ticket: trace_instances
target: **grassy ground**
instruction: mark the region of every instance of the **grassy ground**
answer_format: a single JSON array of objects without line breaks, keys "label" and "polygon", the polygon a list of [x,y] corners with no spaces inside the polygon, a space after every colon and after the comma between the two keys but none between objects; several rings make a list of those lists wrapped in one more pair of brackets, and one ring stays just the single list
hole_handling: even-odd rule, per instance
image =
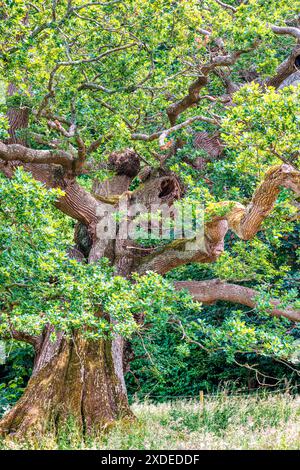
[{"label": "grassy ground", "polygon": [[160,404],[141,403],[133,405],[133,410],[138,419],[135,424],[125,425],[120,423],[114,428],[101,437],[83,442],[78,437],[72,427],[60,432],[59,436],[55,438],[49,434],[43,441],[19,444],[12,442],[2,442],[1,448],[16,449],[24,448],[39,449],[108,449],[112,450],[139,449],[155,450],[164,449],[294,449],[300,449],[300,396],[296,397],[286,395],[277,395],[242,397],[224,396],[205,398],[204,405],[201,409],[199,402],[193,401],[186,402],[182,401]]}]

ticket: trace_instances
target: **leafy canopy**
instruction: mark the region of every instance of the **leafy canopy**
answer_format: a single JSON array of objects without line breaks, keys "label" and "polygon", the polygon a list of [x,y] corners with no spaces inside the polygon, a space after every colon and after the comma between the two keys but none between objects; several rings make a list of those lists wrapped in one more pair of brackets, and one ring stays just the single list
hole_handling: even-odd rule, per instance
[{"label": "leafy canopy", "polygon": [[[6,83],[14,83],[17,89],[24,92],[10,98],[10,104],[26,106],[37,113],[47,103],[50,110],[67,119],[71,118],[72,108],[76,110],[76,121],[87,144],[103,134],[103,143],[96,155],[101,160],[104,151],[115,150],[132,144],[131,134],[135,132],[150,133],[169,123],[165,111],[172,101],[185,95],[201,66],[210,60],[218,38],[222,38],[227,53],[250,49],[251,54],[242,54],[233,67],[233,77],[236,82],[242,82],[240,70],[249,68],[249,61],[262,76],[273,74],[279,64],[286,57],[286,49],[294,44],[294,38],[274,35],[269,24],[284,25],[286,20],[294,17],[299,13],[300,1],[288,2],[281,0],[251,0],[244,3],[228,1],[236,8],[235,15],[215,1],[201,0],[178,1],[166,0],[132,0],[84,3],[79,0],[55,2],[55,9],[51,0],[27,2],[6,0],[0,4],[0,16],[6,19],[0,23],[0,72]],[[135,142],[136,149],[141,150],[155,165],[152,152],[158,149],[158,142]],[[195,107],[182,114],[181,120],[200,113],[209,113],[209,103],[204,100]],[[31,116],[31,129],[52,136],[44,120],[36,120],[34,112]],[[224,89],[222,83],[216,75],[204,91],[217,95]],[[211,33],[207,38],[200,32],[201,27]]]}]

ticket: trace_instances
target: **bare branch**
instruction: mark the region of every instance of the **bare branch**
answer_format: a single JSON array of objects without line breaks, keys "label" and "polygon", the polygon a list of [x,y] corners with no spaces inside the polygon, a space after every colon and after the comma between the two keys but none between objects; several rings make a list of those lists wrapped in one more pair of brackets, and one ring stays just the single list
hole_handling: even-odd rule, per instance
[{"label": "bare branch", "polygon": [[41,344],[42,340],[42,335],[35,335],[20,331],[15,329],[9,322],[9,331],[0,335],[0,338],[4,340],[8,340],[13,339],[19,341],[25,342],[32,345],[36,351],[37,351]]},{"label": "bare branch", "polygon": [[[195,300],[199,301],[205,304],[212,304],[218,301],[223,301],[242,304],[252,308],[257,306],[257,299],[259,296],[259,292],[251,288],[224,282],[214,279],[215,280],[201,281],[178,281],[174,283],[176,290],[187,289]],[[270,315],[277,317],[284,317],[295,322],[300,322],[300,309],[294,309],[291,305],[284,308],[280,306],[280,300],[273,300],[269,301],[274,308],[269,310]]]},{"label": "bare branch", "polygon": [[295,169],[299,169],[297,167],[296,159],[297,160],[300,154],[300,152],[299,151],[295,152],[288,158],[287,158],[282,154],[276,151],[277,150],[273,147],[275,146],[273,144],[270,148],[269,146],[269,151],[274,155],[280,160],[287,165],[289,165]]},{"label": "bare branch", "polygon": [[56,12],[57,0],[52,0],[52,19],[55,23],[56,19]]},{"label": "bare branch", "polygon": [[191,124],[196,121],[200,121],[205,122],[216,125],[218,125],[221,123],[215,118],[211,118],[204,116],[199,115],[190,118],[183,122],[179,124],[164,130],[156,132],[150,135],[146,134],[132,134],[131,137],[134,140],[152,141],[159,138],[160,147],[164,145],[164,140],[170,133],[175,132],[190,125]]},{"label": "bare branch", "polygon": [[274,33],[281,35],[289,35],[294,37],[299,40],[300,40],[300,28],[295,27],[291,27],[287,26],[281,27],[275,25],[271,25],[271,28]]},{"label": "bare branch", "polygon": [[[41,117],[48,120],[57,121],[64,124],[68,126],[71,126],[72,122],[64,117],[59,115],[55,114],[48,109],[43,109],[40,114]],[[37,118],[38,118],[38,114],[37,111],[33,110],[33,115]]]},{"label": "bare branch", "polygon": [[223,2],[220,0],[213,0],[225,9],[232,11],[234,13],[236,13],[237,9],[233,6]]},{"label": "bare branch", "polygon": [[113,90],[93,82],[85,82],[78,88],[78,92],[79,91],[86,89],[89,90],[102,91],[108,94],[112,94],[116,92],[118,90]]},{"label": "bare branch", "polygon": [[52,70],[50,73],[48,84],[48,92],[43,98],[38,110],[36,114],[36,116],[38,119],[41,115],[44,109],[48,106],[49,102],[50,99],[54,97],[55,94],[54,89],[54,79],[55,75],[59,68],[58,64]]},{"label": "bare branch", "polygon": [[197,28],[197,30],[196,31],[201,34],[205,36],[210,36],[211,34],[211,32],[205,29],[201,28]]},{"label": "bare branch", "polygon": [[210,62],[205,64],[200,67],[200,73],[198,78],[191,84],[189,88],[188,93],[185,97],[178,101],[172,104],[167,110],[167,112],[171,125],[175,124],[178,116],[187,109],[192,106],[199,102],[199,95],[200,91],[203,87],[207,85],[208,81],[208,75],[212,72],[219,67],[234,65],[235,63],[242,54],[247,53],[253,50],[257,46],[258,42],[255,42],[251,48],[244,50],[235,51],[231,54],[213,57]]},{"label": "bare branch", "polygon": [[267,79],[264,83],[265,86],[272,86],[276,88],[280,87],[281,84],[291,75],[297,71],[297,69],[295,65],[295,61],[296,57],[300,55],[300,47],[296,46],[292,51],[290,55],[279,65],[274,76]]},{"label": "bare branch", "polygon": [[28,148],[18,144],[13,144],[7,145],[1,142],[0,143],[0,159],[8,162],[11,161],[19,161],[25,163],[36,163],[40,164],[44,163],[51,164],[59,164],[67,168],[71,168],[74,161],[73,156],[66,152],[61,150],[37,150]]},{"label": "bare branch", "polygon": [[76,141],[78,150],[78,157],[76,160],[76,170],[77,172],[81,170],[86,159],[87,155],[87,148],[84,141],[78,133],[77,132],[75,137]]},{"label": "bare branch", "polygon": [[87,153],[88,155],[95,151],[104,141],[106,141],[110,140],[113,136],[112,134],[108,134],[106,135],[102,135],[97,139],[93,141],[87,149]]},{"label": "bare branch", "polygon": [[53,120],[49,120],[47,124],[48,124],[48,127],[57,131],[65,137],[68,138],[74,137],[76,132],[76,125],[73,123],[72,122],[68,130],[66,130],[58,120],[52,121]]},{"label": "bare branch", "polygon": [[30,2],[28,2],[28,5],[36,11],[36,12],[40,13],[40,10],[37,6]]},{"label": "bare branch", "polygon": [[136,43],[132,43],[125,45],[121,46],[110,49],[97,56],[93,58],[85,59],[70,61],[66,61],[58,62],[57,66],[74,66],[86,63],[89,63],[96,62],[107,56],[119,51],[134,47],[139,45],[139,43],[135,42]]},{"label": "bare branch", "polygon": [[234,93],[239,89],[239,85],[233,82],[230,77],[230,73],[224,71],[226,70],[222,69],[216,69],[214,72],[220,79],[223,83],[226,89],[228,94],[230,95]]},{"label": "bare branch", "polygon": [[[31,335],[27,333],[18,331],[12,328],[10,329],[11,337],[11,338],[16,339],[14,340],[25,342],[32,345],[36,351],[38,350],[42,342],[42,335],[38,336],[39,335]],[[6,339],[9,339],[8,335]]]}]

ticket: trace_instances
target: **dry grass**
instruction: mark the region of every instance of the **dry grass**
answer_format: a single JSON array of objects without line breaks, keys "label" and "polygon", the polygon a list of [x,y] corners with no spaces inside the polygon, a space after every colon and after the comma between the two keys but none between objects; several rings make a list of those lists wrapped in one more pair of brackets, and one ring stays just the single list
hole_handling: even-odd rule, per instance
[{"label": "dry grass", "polygon": [[212,449],[300,449],[300,397],[292,397],[286,394],[280,395],[241,397],[224,396],[206,398],[203,408],[197,401],[180,401],[162,404],[140,403],[134,404],[132,408],[138,419],[135,424],[125,425],[119,422],[113,429],[96,439],[87,439],[83,442],[71,425],[56,437],[49,435],[40,442],[26,442],[22,444],[11,441],[3,442],[1,447],[8,449],[106,449],[113,450],[142,449],[150,450],[181,449]]}]

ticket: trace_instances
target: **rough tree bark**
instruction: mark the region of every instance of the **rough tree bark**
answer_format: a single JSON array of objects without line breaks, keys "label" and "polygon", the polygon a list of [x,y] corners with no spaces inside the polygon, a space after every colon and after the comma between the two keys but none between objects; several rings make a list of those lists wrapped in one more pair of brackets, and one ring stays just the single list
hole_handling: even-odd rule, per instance
[{"label": "rough tree bark", "polygon": [[58,424],[62,424],[69,418],[74,419],[79,429],[90,432],[105,428],[118,419],[132,417],[127,401],[126,390],[124,386],[123,372],[120,368],[120,356],[122,352],[119,343],[106,341],[88,342],[76,334],[71,340],[64,339],[63,333],[59,335],[55,343],[50,342],[51,327],[49,327],[44,334],[36,355],[32,376],[24,394],[17,404],[1,421],[1,433],[21,436],[29,432],[43,434],[49,427],[52,431]]},{"label": "rough tree bark", "polygon": [[112,342],[102,340],[94,342],[84,340],[80,335],[76,335],[70,340],[65,339],[62,333],[54,344],[50,340],[50,326],[44,334],[36,355],[33,372],[24,394],[12,410],[3,417],[0,426],[1,433],[21,437],[28,434],[41,435],[47,431],[54,431],[59,425],[63,425],[68,419],[72,419],[83,432],[98,432],[112,424],[118,419],[129,419],[133,417],[128,404],[122,369],[122,348],[118,341]]}]

